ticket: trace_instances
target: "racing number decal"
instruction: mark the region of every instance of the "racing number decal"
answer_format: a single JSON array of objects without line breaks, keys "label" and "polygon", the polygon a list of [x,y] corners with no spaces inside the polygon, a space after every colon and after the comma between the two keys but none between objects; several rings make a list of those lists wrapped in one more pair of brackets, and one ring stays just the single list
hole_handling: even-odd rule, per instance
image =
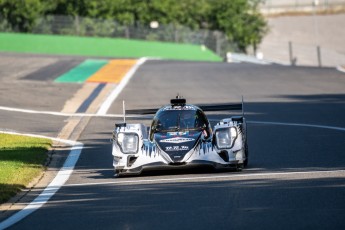
[{"label": "racing number decal", "polygon": [[165,146],[165,151],[184,151],[189,150],[189,147],[187,146],[167,146],[166,148]]}]

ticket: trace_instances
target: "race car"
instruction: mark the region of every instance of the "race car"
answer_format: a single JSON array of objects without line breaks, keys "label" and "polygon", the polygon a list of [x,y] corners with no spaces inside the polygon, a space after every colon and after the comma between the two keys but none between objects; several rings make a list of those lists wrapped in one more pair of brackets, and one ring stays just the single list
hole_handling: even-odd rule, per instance
[{"label": "race car", "polygon": [[141,123],[133,124],[121,123],[115,124],[115,128],[113,132],[112,145],[113,164],[115,171],[115,177],[128,174],[139,174],[144,170],[166,169],[179,168],[186,168],[202,166],[210,166],[216,169],[229,169],[242,170],[248,163],[248,152],[246,132],[246,123],[243,112],[238,116],[232,116],[228,118],[220,120],[212,129],[209,121],[205,113],[207,111],[243,110],[243,99],[241,104],[228,104],[198,105],[186,104],[186,99],[178,97],[172,99],[170,104],[164,106],[159,109],[137,110],[126,111],[126,113],[139,114],[152,114],[155,112],[150,128]]}]

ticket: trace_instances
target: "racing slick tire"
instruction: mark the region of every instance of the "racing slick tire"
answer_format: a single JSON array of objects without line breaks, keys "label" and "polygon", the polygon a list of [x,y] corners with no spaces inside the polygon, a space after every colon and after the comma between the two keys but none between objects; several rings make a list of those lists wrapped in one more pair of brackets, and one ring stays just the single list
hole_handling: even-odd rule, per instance
[{"label": "racing slick tire", "polygon": [[249,156],[248,158],[249,155],[248,146],[246,143],[245,148],[245,154],[246,158],[243,165],[245,167],[247,167],[249,159],[248,160]]},{"label": "racing slick tire", "polygon": [[121,170],[115,170],[114,175],[115,178],[117,178],[121,176]]}]

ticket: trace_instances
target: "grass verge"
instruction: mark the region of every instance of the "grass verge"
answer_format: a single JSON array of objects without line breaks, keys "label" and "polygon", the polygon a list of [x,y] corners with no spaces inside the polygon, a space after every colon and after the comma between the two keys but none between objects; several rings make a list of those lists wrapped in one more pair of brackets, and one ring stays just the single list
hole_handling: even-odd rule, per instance
[{"label": "grass verge", "polygon": [[22,189],[26,187],[35,177],[39,176],[44,169],[44,164],[47,157],[47,150],[52,146],[52,141],[48,139],[28,137],[24,136],[4,134],[0,133],[0,203],[4,203]]},{"label": "grass verge", "polygon": [[183,44],[164,42],[137,40],[133,40],[117,38],[81,37],[73,36],[51,35],[26,34],[14,33],[0,33],[0,51],[8,52],[31,53],[45,54],[66,55],[73,55],[97,57],[128,58],[153,57],[164,59],[199,61],[213,61],[218,62],[223,59],[210,50],[203,46],[190,44]]}]

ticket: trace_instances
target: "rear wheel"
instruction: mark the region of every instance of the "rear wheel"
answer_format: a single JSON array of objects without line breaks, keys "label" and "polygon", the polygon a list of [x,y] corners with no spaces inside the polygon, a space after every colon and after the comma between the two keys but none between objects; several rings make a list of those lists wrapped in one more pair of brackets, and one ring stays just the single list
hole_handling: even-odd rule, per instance
[{"label": "rear wheel", "polygon": [[248,146],[246,142],[245,147],[245,156],[246,158],[244,162],[244,167],[247,167],[248,163],[248,154],[249,156]]},{"label": "rear wheel", "polygon": [[238,164],[236,170],[237,171],[239,172],[243,170],[244,166],[244,164]]}]

